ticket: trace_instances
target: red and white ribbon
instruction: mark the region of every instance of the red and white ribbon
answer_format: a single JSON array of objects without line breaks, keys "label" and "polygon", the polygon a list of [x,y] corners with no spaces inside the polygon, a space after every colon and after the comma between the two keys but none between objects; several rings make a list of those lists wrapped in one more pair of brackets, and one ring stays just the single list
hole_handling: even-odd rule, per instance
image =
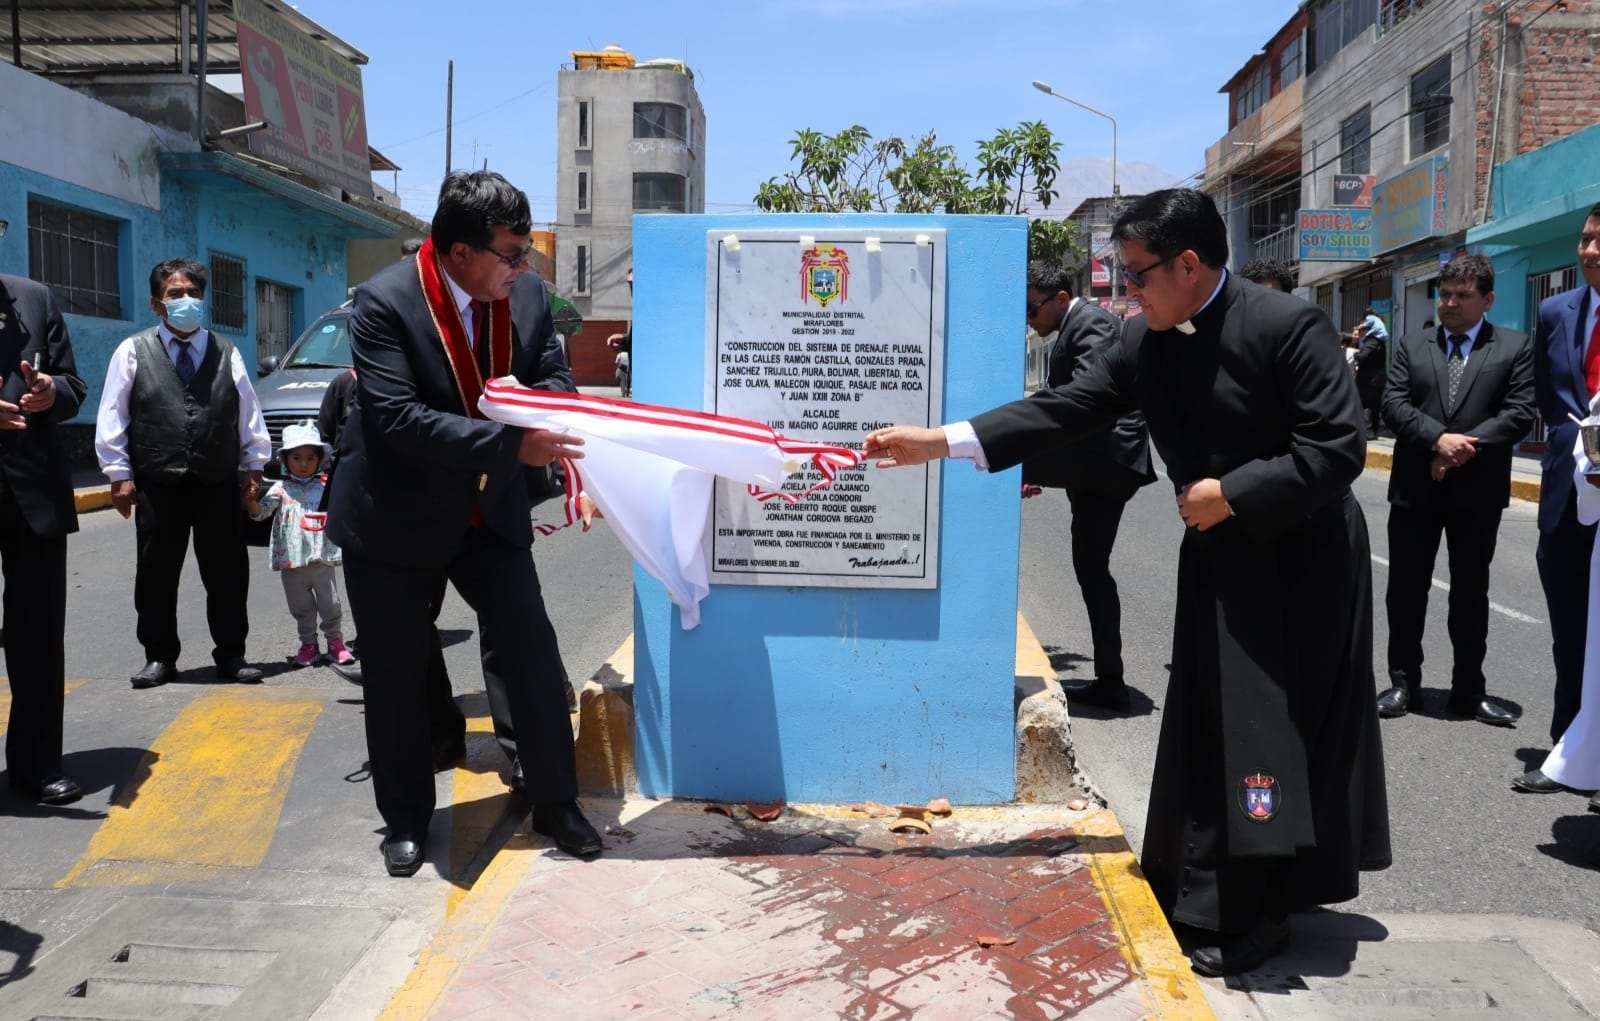
[{"label": "red and white ribbon", "polygon": [[[856,450],[789,438],[762,423],[733,417],[589,395],[528,389],[508,378],[489,381],[478,406],[488,418],[518,426],[570,432],[585,439],[583,459],[567,462],[567,493],[561,509],[562,522],[535,526],[546,536],[578,519],[577,496],[584,491],[600,508],[615,532],[642,566],[665,585],[687,629],[698,624],[698,604],[710,590],[702,540],[711,505],[713,477],[720,476],[743,483],[756,501],[783,500],[793,504],[829,486],[839,471],[860,466],[862,458]],[[801,491],[783,490],[785,479],[810,462],[822,480]]]}]

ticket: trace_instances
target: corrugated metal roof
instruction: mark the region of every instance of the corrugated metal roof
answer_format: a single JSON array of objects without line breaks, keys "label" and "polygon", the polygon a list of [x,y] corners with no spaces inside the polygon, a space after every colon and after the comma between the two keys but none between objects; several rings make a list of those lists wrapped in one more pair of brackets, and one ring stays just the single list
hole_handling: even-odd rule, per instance
[{"label": "corrugated metal roof", "polygon": [[[188,13],[192,32],[199,3],[179,0],[0,0],[0,60],[15,62],[20,40],[20,65],[27,70],[47,75],[99,72],[176,71],[183,69],[183,16]],[[207,0],[207,73],[241,73],[232,0]],[[346,59],[363,66],[369,57],[285,3],[262,0],[262,5]],[[12,32],[12,11],[21,23],[15,39]],[[191,43],[190,61],[198,61],[198,49]]]}]

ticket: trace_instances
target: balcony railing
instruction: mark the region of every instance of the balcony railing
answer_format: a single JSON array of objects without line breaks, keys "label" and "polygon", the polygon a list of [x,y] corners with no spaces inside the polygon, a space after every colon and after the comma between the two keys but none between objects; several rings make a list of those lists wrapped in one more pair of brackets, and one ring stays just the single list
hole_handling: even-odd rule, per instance
[{"label": "balcony railing", "polygon": [[1380,0],[1376,31],[1380,37],[1399,26],[1405,19],[1419,13],[1430,4],[1430,0]]},{"label": "balcony railing", "polygon": [[1291,226],[1259,238],[1254,243],[1254,256],[1275,258],[1291,265],[1298,263],[1297,227]]}]

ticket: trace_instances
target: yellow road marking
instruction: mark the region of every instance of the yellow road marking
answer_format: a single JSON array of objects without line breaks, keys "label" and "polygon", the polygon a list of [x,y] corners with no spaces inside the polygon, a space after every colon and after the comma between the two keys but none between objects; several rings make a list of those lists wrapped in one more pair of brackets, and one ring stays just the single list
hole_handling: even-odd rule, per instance
[{"label": "yellow road marking", "polygon": [[221,870],[258,868],[269,850],[301,750],[328,697],[328,693],[303,689],[244,688],[230,687],[213,690],[195,699],[155,741],[142,760],[134,779],[119,789],[108,814],[84,855],[56,886],[131,885],[213,877]]},{"label": "yellow road marking", "polygon": [[[5,734],[8,724],[11,707],[11,698],[9,686],[9,678],[0,678],[5,682],[4,687],[0,687],[0,735]],[[69,694],[85,682],[80,679],[66,679],[64,686],[65,693]]]},{"label": "yellow road marking", "polygon": [[504,755],[494,738],[486,693],[476,692],[463,699],[467,725],[467,756],[465,765],[453,770],[453,789],[451,815],[450,876],[452,883],[447,899],[446,917],[450,919],[472,886],[467,871],[509,806],[510,793],[500,770],[509,768]]}]

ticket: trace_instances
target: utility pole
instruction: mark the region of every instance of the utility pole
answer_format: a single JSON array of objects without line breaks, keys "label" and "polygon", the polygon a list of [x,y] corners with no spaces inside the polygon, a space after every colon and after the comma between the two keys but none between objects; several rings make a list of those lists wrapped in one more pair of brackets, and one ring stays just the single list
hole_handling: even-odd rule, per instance
[{"label": "utility pole", "polygon": [[452,164],[452,133],[453,111],[453,59],[447,62],[447,94],[445,140],[445,156],[444,165],[445,177],[449,174]]}]

